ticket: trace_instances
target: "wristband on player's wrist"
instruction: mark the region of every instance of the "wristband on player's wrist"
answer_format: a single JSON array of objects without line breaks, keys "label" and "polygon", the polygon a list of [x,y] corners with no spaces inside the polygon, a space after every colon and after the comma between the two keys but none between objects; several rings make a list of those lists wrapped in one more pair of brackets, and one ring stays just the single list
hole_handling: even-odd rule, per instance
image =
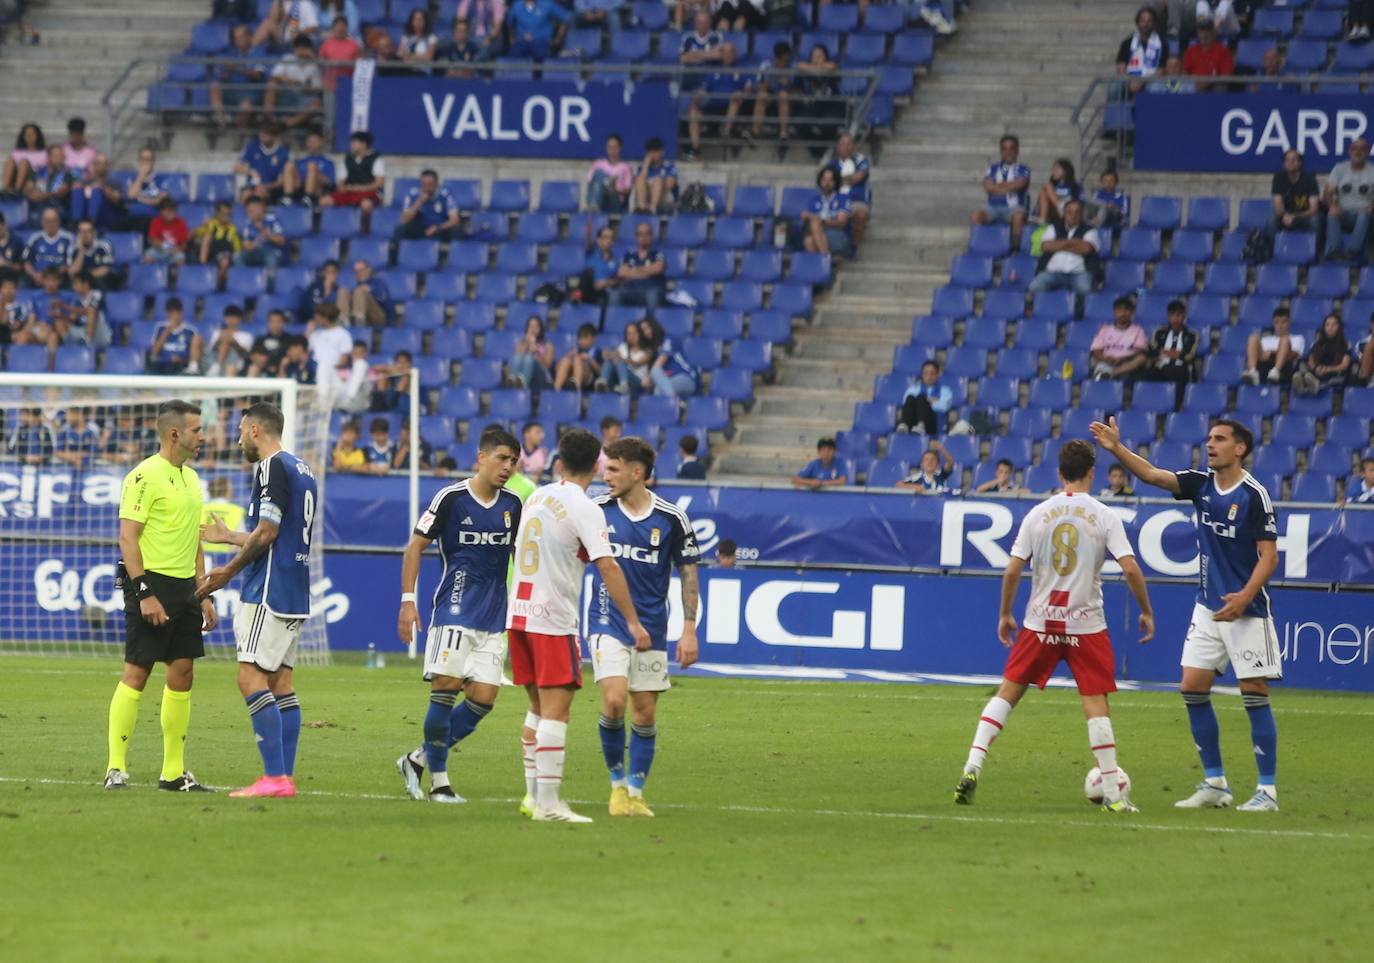
[{"label": "wristband on player's wrist", "polygon": [[409,602],[413,604],[416,603],[417,598],[415,592],[402,592],[401,599],[402,604]]},{"label": "wristband on player's wrist", "polygon": [[137,599],[141,601],[154,595],[152,588],[148,584],[145,577],[141,575],[139,576],[129,576],[134,583],[134,594]]}]

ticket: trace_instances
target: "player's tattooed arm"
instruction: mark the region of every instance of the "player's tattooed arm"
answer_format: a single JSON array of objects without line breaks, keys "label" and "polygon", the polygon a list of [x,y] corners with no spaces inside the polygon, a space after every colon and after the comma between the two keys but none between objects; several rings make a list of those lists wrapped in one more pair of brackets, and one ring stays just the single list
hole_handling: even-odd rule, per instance
[{"label": "player's tattooed arm", "polygon": [[698,567],[694,564],[688,564],[680,567],[679,571],[683,617],[683,631],[677,645],[677,654],[680,667],[686,668],[695,663],[698,656],[698,646],[696,634],[696,619],[699,607],[699,588]]},{"label": "player's tattooed arm", "polygon": [[197,596],[203,599],[224,586],[245,567],[256,559],[265,554],[277,536],[280,527],[275,523],[261,519],[233,559],[223,566],[213,570],[201,578]]}]

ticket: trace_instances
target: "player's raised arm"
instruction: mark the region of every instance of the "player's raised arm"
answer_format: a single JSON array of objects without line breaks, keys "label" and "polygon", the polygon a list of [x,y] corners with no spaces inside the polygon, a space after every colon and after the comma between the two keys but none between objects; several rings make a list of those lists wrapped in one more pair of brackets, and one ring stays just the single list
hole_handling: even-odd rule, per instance
[{"label": "player's raised arm", "polygon": [[696,632],[696,621],[699,605],[700,592],[699,587],[698,566],[693,563],[681,565],[679,571],[683,620],[683,632],[677,644],[677,652],[680,667],[685,669],[695,663],[698,657],[698,642]]},{"label": "player's raised arm", "polygon": [[627,582],[621,569],[614,557],[608,555],[596,560],[595,564],[613,602],[625,617],[627,626],[635,640],[635,648],[639,651],[648,651],[652,645],[650,636],[641,623],[630,594]]},{"label": "player's raised arm", "polygon": [[417,643],[423,631],[416,601],[416,589],[422,556],[430,541],[428,537],[413,532],[403,555],[401,582],[402,594],[397,626],[399,640],[405,644]]},{"label": "player's raised arm", "polygon": [[1174,494],[1179,494],[1181,489],[1176,475],[1172,472],[1155,467],[1146,459],[1132,451],[1122,442],[1115,418],[1110,416],[1107,424],[1092,422],[1090,429],[1096,441],[1103,449],[1117,458],[1125,468],[1142,481],[1166,490]]}]

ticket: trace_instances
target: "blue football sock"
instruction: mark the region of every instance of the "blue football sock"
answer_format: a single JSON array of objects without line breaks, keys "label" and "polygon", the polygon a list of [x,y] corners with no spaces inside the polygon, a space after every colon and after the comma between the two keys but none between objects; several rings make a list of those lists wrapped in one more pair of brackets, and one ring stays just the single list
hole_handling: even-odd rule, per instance
[{"label": "blue football sock", "polygon": [[258,748],[262,757],[265,775],[273,777],[284,776],[286,772],[283,761],[282,738],[282,720],[278,706],[269,688],[245,697]]},{"label": "blue football sock", "polygon": [[472,733],[481,721],[493,708],[492,704],[477,703],[468,698],[453,709],[450,716],[449,743],[451,748]]},{"label": "blue football sock", "polygon": [[282,748],[283,762],[286,775],[290,776],[294,774],[301,724],[300,704],[295,692],[276,697],[282,725]]},{"label": "blue football sock", "polygon": [[457,691],[431,691],[429,707],[424,720],[424,746],[429,767],[432,773],[446,773],[449,744],[450,720],[458,695]]},{"label": "blue football sock", "polygon": [[602,714],[599,719],[599,728],[603,754],[610,776],[612,785],[622,785],[626,783],[624,717],[611,718]]},{"label": "blue football sock", "polygon": [[1250,722],[1252,737],[1252,743],[1259,775],[1258,781],[1260,785],[1274,786],[1277,766],[1277,730],[1268,695],[1242,693],[1242,700]]},{"label": "blue football sock", "polygon": [[1208,693],[1182,692],[1188,713],[1192,735],[1207,778],[1224,778],[1224,771],[1219,744],[1219,726]]},{"label": "blue football sock", "polygon": [[632,728],[629,744],[629,782],[631,790],[638,792],[642,790],[651,769],[656,749],[656,725],[643,726],[635,724]]}]

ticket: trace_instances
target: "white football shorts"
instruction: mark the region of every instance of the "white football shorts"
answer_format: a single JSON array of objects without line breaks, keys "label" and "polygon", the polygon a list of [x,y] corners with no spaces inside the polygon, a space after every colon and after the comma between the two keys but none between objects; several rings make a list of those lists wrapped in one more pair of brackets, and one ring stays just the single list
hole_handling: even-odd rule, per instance
[{"label": "white football shorts", "polygon": [[265,672],[275,672],[284,667],[293,668],[304,619],[283,619],[270,612],[264,605],[253,603],[241,603],[236,611],[233,624],[238,662],[255,664]]},{"label": "white football shorts", "polygon": [[459,626],[432,625],[428,631],[424,664],[424,677],[427,682],[439,675],[498,686],[502,685],[507,646],[505,632],[485,632]]},{"label": "white football shorts", "polygon": [[668,655],[666,651],[653,649],[642,652],[612,636],[604,634],[590,636],[588,641],[593,660],[595,682],[608,678],[627,678],[629,692],[660,692],[670,689]]},{"label": "white football shorts", "polygon": [[1216,622],[1212,611],[1200,604],[1196,604],[1182,653],[1181,666],[1210,669],[1220,674],[1225,672],[1229,663],[1238,679],[1264,678],[1276,680],[1282,678],[1282,663],[1275,627],[1271,618],[1254,616],[1242,617],[1233,622]]}]

